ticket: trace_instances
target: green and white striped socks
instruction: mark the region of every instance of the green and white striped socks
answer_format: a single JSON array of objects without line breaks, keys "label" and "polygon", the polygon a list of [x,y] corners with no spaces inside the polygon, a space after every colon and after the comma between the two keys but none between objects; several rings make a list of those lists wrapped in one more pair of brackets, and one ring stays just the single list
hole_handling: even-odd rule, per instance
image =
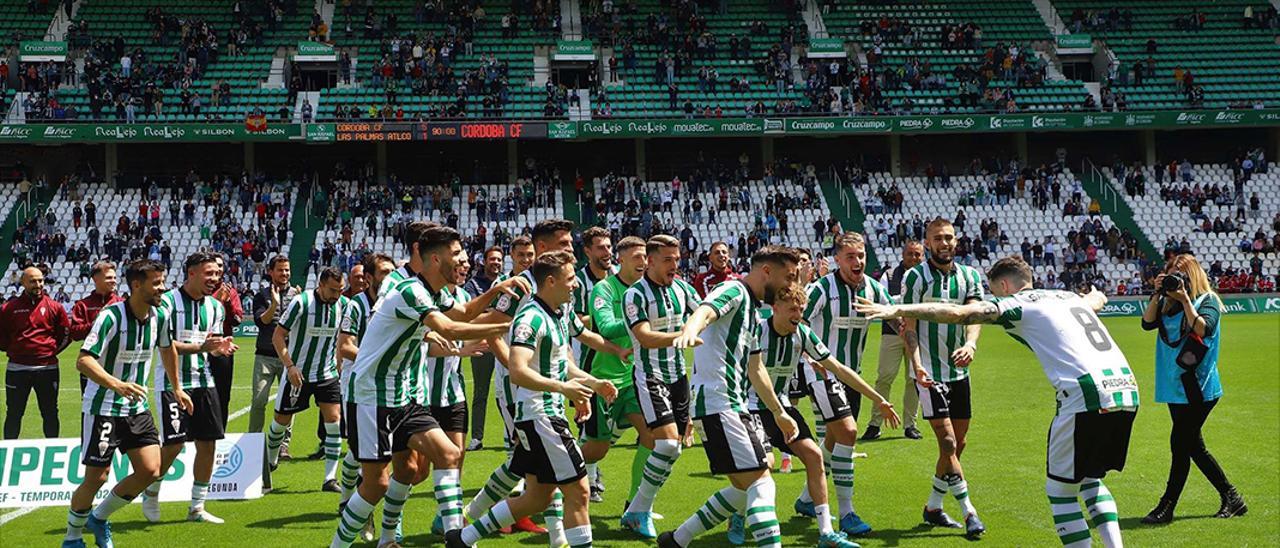
[{"label": "green and white striped socks", "polygon": [[658,491],[665,483],[669,477],[675,462],[681,453],[680,443],[676,440],[664,439],[654,440],[654,449],[649,455],[644,466],[642,483],[626,511],[631,512],[651,512],[654,500]]},{"label": "green and white striped socks", "polygon": [[345,502],[350,499],[356,488],[360,477],[360,465],[349,449],[343,456],[341,463],[341,473],[339,482],[341,489],[340,501]]},{"label": "green and white striped socks", "polygon": [[563,494],[557,489],[553,494],[551,503],[543,513],[544,525],[548,532],[549,539],[552,541],[552,546],[559,546],[563,543],[558,543],[557,541],[565,538],[565,532],[563,524],[564,512]]},{"label": "green and white striped socks", "polygon": [[[389,481],[389,485],[384,497],[384,501],[381,543],[395,542],[395,531],[401,520],[402,510],[409,496],[412,485],[398,482],[393,476]],[[363,526],[363,520],[356,530],[359,531]]]},{"label": "green and white striped socks", "polygon": [[468,503],[465,509],[465,516],[472,521],[476,521],[497,503],[505,499],[515,488],[521,478],[510,471],[510,458],[493,472],[486,483],[480,490],[472,501]]},{"label": "green and white striped socks", "polygon": [[336,422],[324,422],[324,428],[325,434],[323,444],[325,463],[325,481],[335,479],[341,452],[340,423]]},{"label": "green and white striped socks", "polygon": [[591,526],[589,524],[572,528],[565,531],[565,536],[570,548],[591,548],[593,543]]},{"label": "green and white striped socks", "polygon": [[1091,542],[1089,527],[1081,510],[1080,502],[1078,498],[1079,485],[1060,482],[1052,479],[1047,479],[1045,488],[1052,514],[1055,530],[1065,548],[1084,548],[1090,546]]},{"label": "green and white striped socks", "polygon": [[723,489],[714,494],[691,516],[674,532],[674,538],[679,545],[687,547],[695,537],[710,529],[714,528],[728,519],[732,514],[742,512],[746,507],[747,493],[731,486]]},{"label": "green and white striped socks", "polygon": [[972,503],[967,487],[967,483],[961,475],[957,474],[949,474],[946,478],[950,492],[962,508],[962,515],[966,517],[971,514],[976,515],[976,510]]},{"label": "green and white striped socks", "polygon": [[1086,478],[1080,487],[1081,494],[1093,523],[1106,547],[1113,548],[1123,546],[1120,529],[1118,522],[1118,510],[1113,497],[1101,479]]},{"label": "green and white striped socks", "polygon": [[511,526],[516,520],[512,514],[507,500],[501,500],[480,518],[475,520],[469,525],[463,529],[461,534],[462,540],[466,545],[471,546],[475,544],[483,537],[492,534],[500,529]]},{"label": "green and white striped socks", "polygon": [[192,511],[203,510],[209,486],[209,482],[202,482],[197,480],[193,482],[191,494],[190,510]]},{"label": "green and white striped socks", "polygon": [[463,524],[462,511],[462,499],[463,493],[460,483],[461,472],[457,469],[438,469],[433,472],[434,488],[434,495],[437,502],[437,512],[442,521],[443,529],[447,531],[461,528]]},{"label": "green and white striped socks", "polygon": [[832,477],[835,487],[835,492],[838,503],[839,516],[843,517],[845,515],[854,512],[852,499],[854,491],[854,446],[836,443],[832,449],[831,460]]},{"label": "green and white striped socks", "polygon": [[937,510],[942,509],[944,496],[948,493],[949,485],[946,479],[937,476],[933,476],[931,490],[926,505],[926,510]]},{"label": "green and white striped socks", "polygon": [[67,530],[65,540],[75,540],[82,539],[84,526],[92,510],[86,509],[82,511],[69,510],[67,521]]},{"label": "green and white striped socks", "polygon": [[269,423],[267,435],[268,464],[275,467],[278,463],[280,451],[287,431],[287,427],[272,420]]},{"label": "green and white striped socks", "polygon": [[353,543],[374,510],[374,505],[363,499],[357,491],[348,501],[339,517],[339,524],[331,543],[331,548],[347,548]]},{"label": "green and white striped socks", "polygon": [[775,506],[776,487],[772,478],[766,475],[748,487],[746,494],[745,528],[748,536],[754,538],[756,547],[781,548],[781,533]]},{"label": "green and white striped socks", "polygon": [[126,506],[132,501],[133,497],[125,498],[111,491],[104,500],[99,503],[97,507],[92,511],[92,515],[98,519],[105,521],[116,511]]}]

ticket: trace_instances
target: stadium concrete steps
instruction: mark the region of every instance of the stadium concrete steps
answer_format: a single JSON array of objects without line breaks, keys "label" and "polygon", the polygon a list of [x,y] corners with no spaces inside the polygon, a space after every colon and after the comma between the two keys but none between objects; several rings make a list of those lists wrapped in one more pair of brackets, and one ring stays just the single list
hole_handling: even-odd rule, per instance
[{"label": "stadium concrete steps", "polygon": [[[839,184],[836,180],[819,177],[819,186],[831,214],[837,219],[844,230],[857,230],[865,225],[866,216],[860,205],[859,201],[850,193],[847,200],[843,199]],[[867,256],[865,270],[869,272],[879,268],[879,264],[871,237],[867,236],[868,245],[866,247]],[[807,230],[809,227],[799,227]]]},{"label": "stadium concrete steps", "polygon": [[1133,211],[1125,200],[1121,198],[1098,171],[1087,169],[1078,174],[1079,179],[1090,197],[1100,202],[1101,208],[1111,219],[1119,229],[1125,232],[1136,235],[1139,247],[1147,259],[1154,262],[1160,260],[1161,254],[1157,247],[1153,245],[1148,236],[1138,225],[1135,219]]},{"label": "stadium concrete steps", "polygon": [[[36,212],[43,212],[57,195],[60,183],[53,183],[46,186],[36,197],[31,208],[20,207],[14,206],[0,228],[0,273],[7,272],[13,259],[13,247],[17,229],[24,223]],[[33,192],[37,191],[33,186]]]},{"label": "stadium concrete steps", "polygon": [[578,225],[580,231],[583,227],[583,220],[582,209],[578,201],[579,197],[573,181],[566,179],[562,181],[560,189],[560,195],[564,217]]},{"label": "stadium concrete steps", "polygon": [[301,187],[291,215],[290,230],[293,238],[289,248],[289,256],[291,267],[291,284],[303,286],[307,283],[308,267],[311,250],[315,247],[317,234],[324,226],[324,219],[322,215],[311,216],[311,210],[308,206],[314,198],[314,187],[312,182],[304,182]]}]

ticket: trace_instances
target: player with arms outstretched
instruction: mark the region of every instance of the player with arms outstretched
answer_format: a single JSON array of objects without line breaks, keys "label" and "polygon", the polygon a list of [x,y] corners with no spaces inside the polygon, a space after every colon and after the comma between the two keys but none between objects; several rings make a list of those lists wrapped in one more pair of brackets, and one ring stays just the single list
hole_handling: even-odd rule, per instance
[{"label": "player with arms outstretched", "polygon": [[1124,469],[1131,432],[1139,402],[1138,385],[1124,355],[1096,314],[1106,304],[1106,297],[1094,289],[1084,296],[1065,291],[1032,289],[1033,270],[1018,256],[998,260],[988,274],[995,302],[980,301],[963,305],[948,303],[928,303],[894,306],[862,302],[857,309],[875,318],[913,318],[943,324],[994,324],[1002,326],[1009,335],[1034,352],[1056,394],[1057,411],[1049,430],[1046,463],[1046,492],[1053,515],[1054,527],[1063,545],[1073,548],[1090,546],[1089,526],[1080,511],[1081,498],[1106,547],[1122,547],[1115,500],[1101,480],[1108,471]]}]

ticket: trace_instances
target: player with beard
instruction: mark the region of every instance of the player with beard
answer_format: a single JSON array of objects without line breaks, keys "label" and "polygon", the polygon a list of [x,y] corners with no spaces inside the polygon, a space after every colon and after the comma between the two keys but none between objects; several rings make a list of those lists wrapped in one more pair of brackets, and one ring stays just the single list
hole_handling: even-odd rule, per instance
[{"label": "player with beard", "polygon": [[1125,357],[1096,314],[1106,305],[1106,296],[1090,287],[1086,295],[1063,291],[1033,289],[1033,269],[1017,255],[996,261],[988,273],[995,302],[975,301],[965,304],[934,302],[894,306],[860,302],[858,309],[869,316],[890,319],[897,317],[927,320],[941,324],[994,324],[1002,326],[1011,337],[1031,349],[1056,392],[1056,412],[1048,433],[1046,494],[1053,514],[1053,527],[1063,545],[1070,548],[1090,546],[1089,524],[1080,510],[1082,498],[1104,545],[1110,548],[1123,546],[1115,501],[1102,479],[1108,471],[1124,469],[1131,432],[1140,400],[1137,382]]},{"label": "player with beard", "polygon": [[[632,498],[639,485],[651,440],[645,427],[636,392],[632,390],[632,362],[630,358],[620,358],[610,355],[594,355],[590,370],[594,377],[612,382],[619,392],[617,399],[608,404],[599,397],[592,397],[592,416],[580,427],[583,458],[593,466],[604,459],[613,443],[626,427],[635,427],[639,438],[637,451],[632,464],[632,484],[628,499]],[[595,285],[591,294],[589,310],[592,324],[601,336],[623,348],[631,348],[632,344],[624,315],[623,297],[629,287],[642,278],[647,264],[645,241],[630,235],[619,242],[617,248],[619,266],[618,271]]]},{"label": "player with beard", "polygon": [[772,303],[780,289],[797,281],[799,256],[793,249],[770,245],[752,255],[750,273],[741,279],[725,282],[716,287],[690,317],[673,345],[677,349],[696,347],[691,383],[694,420],[708,458],[712,475],[729,475],[731,485],[714,494],[676,530],[658,535],[658,546],[664,548],[689,547],[696,536],[717,525],[736,512],[747,516],[745,528],[759,547],[781,547],[781,533],[775,508],[776,487],[770,474],[768,441],[761,423],[749,411],[746,378],[774,418],[784,441],[795,440],[799,426],[786,411],[774,391],[760,354],[761,322],[760,307]]},{"label": "player with beard", "polygon": [[[960,463],[972,414],[969,369],[974,357],[981,328],[980,324],[962,326],[904,317],[902,327],[904,349],[911,362],[920,396],[923,417],[928,420],[937,440],[939,454],[932,481],[932,489],[923,513],[924,522],[930,525],[952,528],[963,527],[943,512],[943,498],[949,491],[964,511],[966,536],[972,539],[982,536],[986,530],[973,505]],[[954,263],[956,240],[954,225],[946,219],[936,218],[927,225],[925,245],[929,252],[926,262],[916,266],[904,276],[902,304],[935,303],[963,305],[983,301],[984,295],[980,274],[975,268]]]},{"label": "player with beard", "polygon": [[[591,227],[582,233],[583,253],[587,260],[586,264],[577,271],[578,286],[574,293],[573,304],[575,312],[588,329],[595,330],[591,318],[591,296],[594,286],[616,272],[611,234],[607,229],[600,227]],[[588,479],[591,487],[591,502],[601,502],[604,489],[602,477],[597,462],[587,462]],[[572,343],[578,365],[586,372],[590,373],[595,352],[574,339]]]},{"label": "player with beard", "polygon": [[[837,270],[820,278],[809,286],[805,314],[807,324],[832,353],[835,360],[859,372],[870,322],[854,309],[857,297],[866,297],[875,302],[889,303],[888,290],[864,273],[866,257],[865,241],[860,233],[848,232],[836,237],[834,245]],[[802,383],[813,399],[817,419],[825,426],[824,447],[829,453],[839,511],[840,530],[851,536],[866,535],[872,529],[855,512],[852,500],[855,476],[853,455],[857,438],[857,420],[861,405],[861,394],[851,386],[814,368],[800,368]],[[796,512],[814,517],[814,506],[808,490],[795,503]]]},{"label": "player with beard", "polygon": [[[85,467],[82,481],[71,497],[64,548],[84,548],[83,531],[87,527],[95,536],[98,546],[112,546],[110,515],[128,504],[161,474],[159,439],[147,396],[147,386],[154,351],[171,345],[163,314],[157,307],[165,290],[165,270],[162,264],[145,259],[129,264],[124,275],[130,292],[127,300],[117,301],[102,308],[87,332],[76,366],[88,379],[83,399],[82,462]],[[113,454],[118,449],[128,457],[134,471],[120,480],[97,507],[91,509],[94,498],[108,478]],[[173,359],[169,352],[162,352],[162,360]]]},{"label": "player with beard", "polygon": [[341,492],[335,479],[342,444],[339,430],[341,397],[336,353],[337,341],[342,314],[347,309],[347,300],[342,295],[343,275],[336,267],[326,267],[320,273],[317,287],[312,292],[300,294],[286,308],[273,336],[273,343],[286,369],[277,396],[274,420],[269,423],[267,438],[268,464],[273,470],[277,467],[280,448],[286,431],[292,424],[294,415],[307,409],[312,398],[316,401],[325,433],[323,444],[325,467],[321,491]]},{"label": "player with beard", "polygon": [[710,265],[708,270],[695,276],[692,284],[701,298],[705,298],[715,287],[726,281],[740,279],[741,277],[738,273],[734,272],[730,263],[731,259],[728,244],[723,241],[716,241],[711,246],[708,253]]},{"label": "player with beard", "polygon": [[625,316],[633,347],[633,379],[643,424],[635,425],[649,453],[643,463],[642,481],[621,519],[621,526],[646,538],[655,537],[653,504],[658,492],[668,479],[681,451],[681,441],[691,445],[690,391],[684,352],[673,348],[674,342],[700,300],[692,286],[675,276],[680,262],[680,242],[670,235],[655,235],[646,243],[648,265],[643,277],[629,288],[624,296]]},{"label": "player with beard", "polygon": [[[205,500],[213,470],[216,442],[224,437],[218,400],[208,356],[230,354],[238,348],[224,332],[224,307],[213,296],[220,284],[223,272],[214,255],[197,251],[185,260],[187,278],[184,284],[163,294],[160,306],[173,342],[166,351],[171,359],[162,359],[165,374],[156,379],[156,391],[161,393],[160,427],[162,444],[160,470],[167,471],[188,441],[194,441],[196,450],[188,521],[222,524],[223,520],[205,511]],[[154,523],[160,519],[159,496],[163,475],[144,491],[142,508],[145,517]]]},{"label": "player with beard", "polygon": [[[399,545],[394,533],[418,469],[415,453],[428,457],[437,469],[435,492],[441,515],[450,516],[449,510],[460,504],[461,489],[456,477],[460,451],[448,438],[428,410],[419,403],[409,378],[423,368],[422,343],[429,329],[448,339],[480,339],[504,332],[508,323],[461,322],[451,319],[441,309],[455,308],[448,302],[437,304],[436,298],[447,282],[456,282],[457,262],[463,253],[458,233],[450,228],[432,227],[425,230],[416,245],[416,274],[391,285],[375,308],[348,382],[348,440],[357,459],[361,462],[364,480],[343,508],[331,547],[344,548],[353,542],[379,500],[385,495],[382,546]],[[388,478],[387,463],[393,464],[393,476]]]}]

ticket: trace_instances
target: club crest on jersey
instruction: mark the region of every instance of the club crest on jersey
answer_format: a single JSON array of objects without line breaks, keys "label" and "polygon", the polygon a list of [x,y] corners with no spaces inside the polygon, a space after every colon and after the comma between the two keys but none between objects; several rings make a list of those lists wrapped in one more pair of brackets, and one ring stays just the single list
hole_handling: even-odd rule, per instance
[{"label": "club crest on jersey", "polygon": [[511,299],[510,295],[503,293],[499,298],[496,305],[496,308],[501,309],[507,309],[510,305]]},{"label": "club crest on jersey", "polygon": [[608,307],[608,302],[602,297],[597,297],[594,301],[594,307],[597,309],[604,309]]},{"label": "club crest on jersey", "polygon": [[517,326],[514,332],[515,339],[520,340],[526,340],[532,336],[533,332],[532,327],[526,324],[522,324]]}]

